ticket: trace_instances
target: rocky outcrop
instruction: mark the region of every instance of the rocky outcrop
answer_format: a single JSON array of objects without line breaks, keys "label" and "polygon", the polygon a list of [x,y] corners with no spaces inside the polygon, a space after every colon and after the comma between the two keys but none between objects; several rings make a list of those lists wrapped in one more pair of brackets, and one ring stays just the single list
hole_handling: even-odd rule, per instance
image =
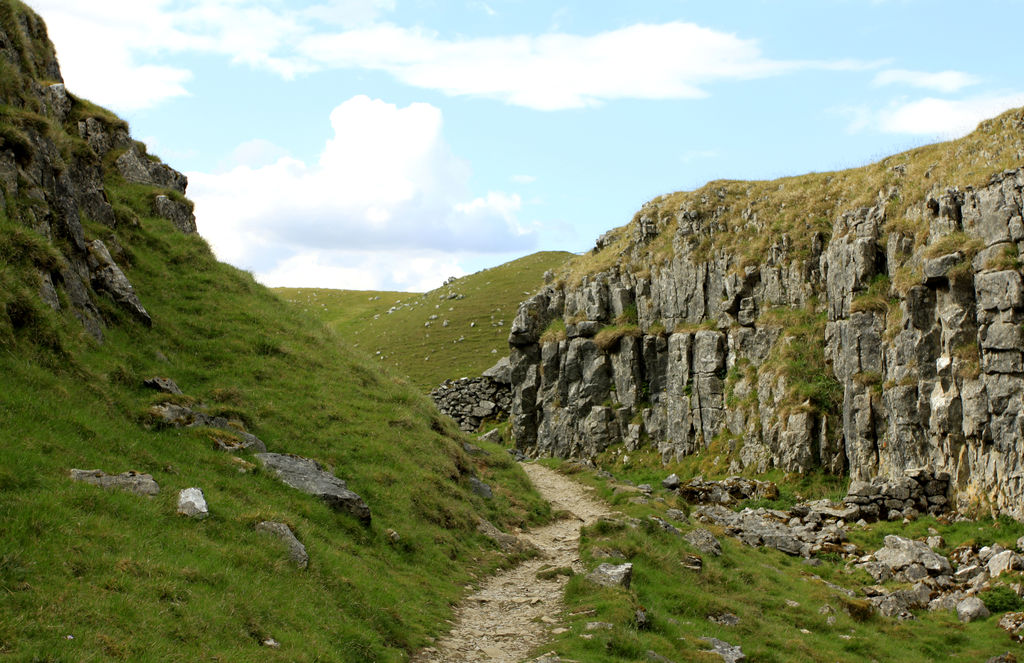
[{"label": "rocky outcrop", "polygon": [[[129,280],[126,258],[120,248],[93,236],[83,218],[111,228],[139,221],[126,206],[111,205],[105,185],[111,176],[154,187],[151,215],[169,218],[183,232],[196,232],[191,204],[181,196],[187,183],[185,176],[145,154],[144,148],[132,141],[125,122],[72,96],[65,88],[55,54],[41,19],[25,6],[17,2],[8,10],[11,15],[0,28],[0,56],[6,60],[4,93],[0,94],[0,103],[13,110],[2,118],[0,130],[0,209],[10,219],[49,244],[55,251],[46,255],[26,251],[12,259],[36,273],[40,303],[60,313],[73,314],[93,338],[102,340],[109,321],[99,298],[107,297],[145,326],[153,322]],[[41,316],[26,315],[22,302],[7,307],[9,294],[0,297],[0,315],[4,308],[14,330]],[[117,175],[108,172],[103,164],[114,161]]]},{"label": "rocky outcrop", "polygon": [[[774,193],[754,198],[749,183],[708,187],[684,198],[669,196],[646,205],[632,222],[594,251],[621,250],[612,264],[570,282],[555,280],[521,305],[511,329],[512,429],[516,447],[528,455],[592,458],[612,445],[654,449],[666,462],[704,451],[728,460],[732,470],[849,473],[853,480],[902,479],[907,471],[921,468],[948,479],[948,492],[928,492],[912,507],[922,513],[943,507],[980,508],[1024,518],[1024,283],[1017,255],[1024,247],[1024,168],[999,172],[982,186],[951,187],[920,177],[924,195],[903,181],[907,168],[890,168],[873,204],[838,210],[828,227],[808,222],[802,236],[759,215]],[[1019,110],[989,124],[1020,144],[1024,114]],[[745,236],[767,247],[755,254],[738,241]],[[787,214],[784,203],[773,212]]]}]

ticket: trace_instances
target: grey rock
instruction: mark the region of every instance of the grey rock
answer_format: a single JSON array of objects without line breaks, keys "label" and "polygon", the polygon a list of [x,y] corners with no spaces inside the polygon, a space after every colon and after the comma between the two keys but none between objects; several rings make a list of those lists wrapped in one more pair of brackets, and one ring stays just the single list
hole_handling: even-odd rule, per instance
[{"label": "grey rock", "polygon": [[185,234],[193,234],[197,232],[196,222],[192,203],[186,200],[178,200],[166,195],[159,195],[154,198],[153,206],[155,214],[160,217],[170,220],[178,230]]},{"label": "grey rock", "polygon": [[256,532],[263,532],[271,534],[275,536],[283,542],[288,550],[288,556],[290,561],[294,563],[301,569],[305,569],[308,567],[309,557],[306,548],[297,538],[289,526],[285,523],[270,521],[261,521],[255,526]]},{"label": "grey rock", "polygon": [[662,480],[662,486],[669,490],[674,490],[680,486],[681,482],[678,476],[674,473]]},{"label": "grey rock", "polygon": [[485,499],[493,499],[493,492],[490,486],[482,481],[475,477],[470,477],[469,481],[471,490],[477,495]]},{"label": "grey rock", "polygon": [[734,614],[726,612],[724,613],[712,615],[708,615],[707,619],[716,624],[729,627],[737,626],[740,622],[740,618]]},{"label": "grey rock", "polygon": [[1019,555],[1013,551],[1009,550],[1005,550],[994,555],[989,559],[986,566],[990,577],[995,578],[1008,571],[1019,570],[1024,567],[1024,565]]},{"label": "grey rock", "polygon": [[728,643],[715,638],[703,638],[703,641],[707,643],[711,648],[709,652],[719,655],[725,663],[737,663],[747,660],[740,647],[731,645]]},{"label": "grey rock", "polygon": [[958,618],[961,622],[967,623],[988,617],[990,612],[981,600],[975,596],[969,596],[956,605],[956,610]]},{"label": "grey rock", "polygon": [[695,528],[689,532],[684,536],[685,540],[695,547],[700,552],[715,556],[720,556],[722,552],[721,544],[711,532],[702,528]]},{"label": "grey rock", "polygon": [[898,575],[914,565],[918,565],[924,569],[931,575],[948,575],[953,573],[949,560],[931,550],[925,543],[908,539],[894,535],[887,535],[884,540],[885,546],[874,553],[875,560],[889,567],[894,573]]},{"label": "grey rock", "polygon": [[130,471],[115,475],[109,475],[98,469],[92,470],[70,469],[70,476],[72,480],[88,483],[106,488],[115,488],[143,496],[152,496],[159,494],[159,487],[151,475]]},{"label": "grey rock", "polygon": [[209,509],[203,493],[201,489],[194,487],[183,489],[179,492],[177,508],[177,513],[195,519],[204,519],[209,516]]},{"label": "grey rock", "polygon": [[176,383],[170,378],[158,376],[144,380],[144,386],[165,393],[176,395],[182,395],[183,393]]},{"label": "grey rock", "polygon": [[116,160],[115,164],[122,177],[130,182],[153,185],[174,190],[180,193],[184,194],[187,184],[187,178],[180,173],[161,163],[151,160],[147,155],[143,154],[137,145],[133,145]]},{"label": "grey rock", "polygon": [[324,470],[320,464],[313,460],[290,454],[258,453],[254,455],[264,467],[272,472],[283,482],[291,487],[321,499],[334,509],[352,515],[368,526],[371,519],[370,509],[359,495],[348,489],[345,481]]},{"label": "grey rock", "polygon": [[633,564],[629,563],[615,565],[607,563],[603,563],[585,577],[595,584],[611,587],[620,586],[625,588],[629,588],[632,577]]},{"label": "grey rock", "polygon": [[152,325],[151,317],[141,303],[136,294],[133,287],[119,266],[115,263],[103,242],[97,239],[88,244],[88,260],[91,272],[92,282],[97,289],[106,292],[120,306],[148,326]]},{"label": "grey rock", "polygon": [[500,531],[491,523],[485,519],[479,517],[477,529],[483,535],[495,542],[502,551],[508,554],[522,552],[528,550],[532,547],[523,541],[512,535]]},{"label": "grey rock", "polygon": [[218,437],[213,444],[219,450],[233,452],[266,452],[267,448],[264,442],[254,435],[239,428],[223,417],[211,416],[174,403],[167,402],[150,407],[149,414],[162,425],[177,427],[206,427],[218,429],[226,432],[231,435]]},{"label": "grey rock", "polygon": [[495,365],[483,372],[483,376],[491,379],[500,384],[507,385],[511,385],[511,364],[508,356],[501,358]]}]

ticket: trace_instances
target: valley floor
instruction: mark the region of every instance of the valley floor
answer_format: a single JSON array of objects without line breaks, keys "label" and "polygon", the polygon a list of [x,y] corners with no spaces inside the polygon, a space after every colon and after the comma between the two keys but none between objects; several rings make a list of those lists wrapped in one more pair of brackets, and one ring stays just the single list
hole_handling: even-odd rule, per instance
[{"label": "valley floor", "polygon": [[544,570],[571,567],[576,574],[585,571],[579,559],[580,526],[593,524],[601,516],[610,515],[610,510],[585,487],[549,468],[533,463],[521,465],[541,495],[550,502],[554,510],[567,513],[549,525],[520,535],[521,539],[535,547],[541,554],[513,568],[489,578],[457,608],[455,625],[449,634],[414,660],[420,663],[465,663],[479,661],[498,663],[516,663],[549,638],[549,633],[563,607],[562,597],[568,578],[556,573],[551,579],[539,579]]}]

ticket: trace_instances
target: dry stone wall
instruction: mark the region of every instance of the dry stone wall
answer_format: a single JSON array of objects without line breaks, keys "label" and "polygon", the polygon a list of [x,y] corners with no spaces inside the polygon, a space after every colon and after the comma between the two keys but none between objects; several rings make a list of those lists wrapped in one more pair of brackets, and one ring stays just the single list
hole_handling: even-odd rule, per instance
[{"label": "dry stone wall", "polygon": [[[897,190],[881,191],[874,205],[850,210],[835,217],[831,233],[805,238],[799,250],[785,233],[753,264],[728,247],[707,251],[700,240],[723,231],[718,211],[664,210],[650,202],[628,228],[629,244],[617,266],[583,277],[578,284],[551,283],[521,305],[511,329],[512,428],[517,447],[527,454],[590,458],[612,445],[655,448],[667,462],[706,449],[727,459],[733,469],[846,472],[856,481],[899,477],[920,468],[950,477],[950,497],[957,507],[980,506],[1024,518],[1024,282],[1017,257],[1024,248],[1024,169],[995,174],[985,187],[934,190],[908,206],[903,223],[890,224],[886,211]],[[642,270],[627,266],[629,251],[636,252],[671,226],[671,258]],[[795,359],[814,359],[801,370]]]}]

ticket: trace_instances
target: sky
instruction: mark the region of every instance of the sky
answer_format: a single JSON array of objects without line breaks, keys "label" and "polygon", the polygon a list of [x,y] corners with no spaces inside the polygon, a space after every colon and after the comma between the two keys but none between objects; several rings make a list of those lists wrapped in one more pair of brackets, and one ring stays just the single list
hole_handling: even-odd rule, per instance
[{"label": "sky", "polygon": [[860,166],[909,148],[970,133],[979,121],[1024,103],[1019,30],[1024,21],[1024,0],[734,0],[535,1],[508,0],[27,0],[48,25],[69,91],[118,112],[153,153],[188,176],[199,231],[221,260],[247,270],[268,286],[424,291],[437,287],[448,277],[469,274],[539,250],[587,251],[603,232],[627,223],[644,202],[663,193],[693,189],[712,179],[764,179]]}]

